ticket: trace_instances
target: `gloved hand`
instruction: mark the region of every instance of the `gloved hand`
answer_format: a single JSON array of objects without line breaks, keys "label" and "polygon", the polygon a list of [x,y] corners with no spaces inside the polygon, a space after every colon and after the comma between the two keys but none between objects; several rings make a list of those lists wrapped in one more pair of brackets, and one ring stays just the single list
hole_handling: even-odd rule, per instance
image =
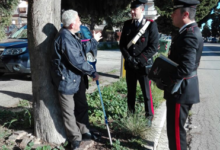
[{"label": "gloved hand", "polygon": [[126,60],[128,63],[128,64],[131,68],[138,69],[140,68],[138,66],[139,62],[133,57],[129,56]]}]

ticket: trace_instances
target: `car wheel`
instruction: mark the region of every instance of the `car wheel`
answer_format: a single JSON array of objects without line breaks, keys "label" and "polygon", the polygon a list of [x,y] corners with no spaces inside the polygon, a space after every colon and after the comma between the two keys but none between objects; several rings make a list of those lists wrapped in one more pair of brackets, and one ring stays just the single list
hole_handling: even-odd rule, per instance
[{"label": "car wheel", "polygon": [[1,76],[5,74],[0,72],[0,76]]}]

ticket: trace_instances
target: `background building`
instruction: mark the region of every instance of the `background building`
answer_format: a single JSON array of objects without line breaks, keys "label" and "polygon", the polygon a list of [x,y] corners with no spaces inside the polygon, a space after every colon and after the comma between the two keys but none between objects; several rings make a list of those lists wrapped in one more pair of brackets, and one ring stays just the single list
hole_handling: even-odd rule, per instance
[{"label": "background building", "polygon": [[148,0],[148,1],[145,5],[145,16],[147,19],[151,19],[156,20],[158,17],[157,12],[154,6],[154,1],[152,0]]},{"label": "background building", "polygon": [[16,31],[17,31],[17,29],[21,27],[26,24],[27,24],[27,18],[28,6],[28,2],[25,0],[20,0],[18,5],[14,11],[12,17],[12,21],[10,26],[6,27],[5,32],[7,36]]}]

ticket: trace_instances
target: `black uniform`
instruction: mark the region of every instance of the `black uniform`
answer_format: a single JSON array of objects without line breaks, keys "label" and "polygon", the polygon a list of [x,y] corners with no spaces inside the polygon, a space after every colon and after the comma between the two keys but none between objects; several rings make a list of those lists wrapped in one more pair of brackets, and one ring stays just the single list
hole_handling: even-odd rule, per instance
[{"label": "black uniform", "polygon": [[198,68],[203,48],[203,41],[201,33],[196,23],[192,23],[184,28],[172,41],[172,43],[169,58],[175,62],[179,64],[177,72],[171,75],[171,80],[175,82],[181,79],[184,79],[179,89],[175,94],[171,94],[169,89],[165,89],[164,93],[164,97],[167,101],[167,129],[170,149],[175,150],[178,145],[181,147],[181,150],[186,150],[187,148],[186,137],[186,133],[184,127],[185,122],[188,116],[188,113],[194,103],[198,103],[200,101],[199,94],[199,87],[197,73],[197,68]]},{"label": "black uniform", "polygon": [[[136,27],[135,22],[134,20],[129,20],[125,22],[123,28],[121,37],[120,42],[120,49],[125,59],[126,79],[128,92],[127,99],[128,105],[128,109],[132,112],[136,111],[135,110],[135,105],[136,89],[137,81],[138,79],[141,86],[145,104],[146,117],[150,117],[150,119],[153,118],[154,113],[153,104],[152,98],[150,90],[150,84],[149,80],[145,71],[145,66],[151,64],[152,64],[152,56],[157,52],[158,40],[158,32],[157,25],[155,22],[151,21],[151,22],[144,34],[140,37],[136,44],[131,46],[129,49],[127,47],[128,43],[134,38],[145,23],[144,19],[143,18],[138,27]],[[131,58],[137,62],[136,64],[130,63],[129,58]]]},{"label": "black uniform", "polygon": [[[195,22],[188,25],[184,28],[173,38],[170,50],[168,57],[179,65],[176,72],[173,73],[170,77],[171,82],[175,83],[183,78],[183,81],[179,89],[175,94],[171,94],[171,88],[165,88],[164,93],[164,97],[167,101],[166,100],[167,106],[167,132],[169,143],[169,148],[172,150],[187,150],[186,133],[184,125],[188,116],[189,111],[194,103],[198,103],[200,101],[199,94],[199,87],[197,73],[197,69],[199,65],[200,60],[203,48],[203,41],[202,36],[200,30]],[[173,8],[183,7],[187,7],[198,4],[197,1],[187,1],[179,0],[180,3],[177,3]]]}]

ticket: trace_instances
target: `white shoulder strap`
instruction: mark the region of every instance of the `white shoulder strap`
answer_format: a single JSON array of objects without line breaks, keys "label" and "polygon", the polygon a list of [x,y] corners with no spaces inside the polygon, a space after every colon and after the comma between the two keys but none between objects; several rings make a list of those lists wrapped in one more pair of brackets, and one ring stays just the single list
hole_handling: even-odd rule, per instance
[{"label": "white shoulder strap", "polygon": [[136,36],[128,43],[127,48],[128,50],[132,44],[136,44],[136,43],[140,37],[144,34],[150,23],[150,21],[147,21],[144,26],[140,29]]}]

